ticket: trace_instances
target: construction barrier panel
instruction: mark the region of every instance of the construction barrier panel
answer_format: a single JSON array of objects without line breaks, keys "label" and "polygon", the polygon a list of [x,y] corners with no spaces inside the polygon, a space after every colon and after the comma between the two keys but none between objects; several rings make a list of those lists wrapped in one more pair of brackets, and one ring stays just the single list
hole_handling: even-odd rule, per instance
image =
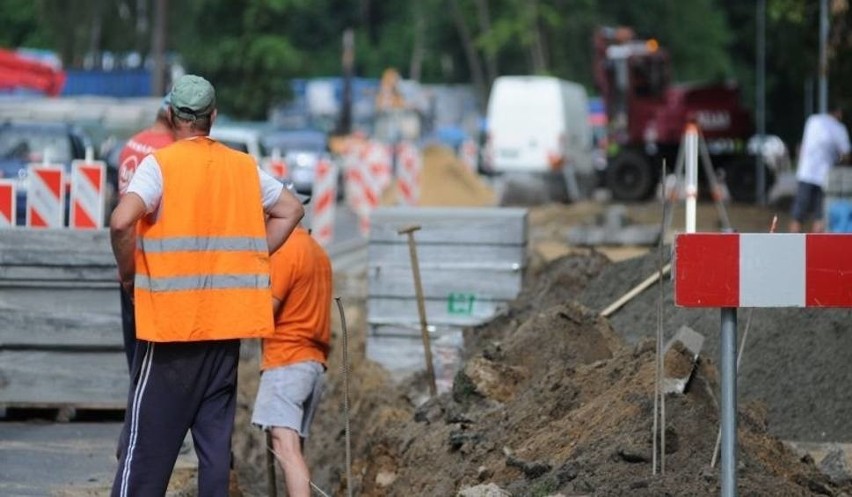
[{"label": "construction barrier panel", "polygon": [[391,177],[391,155],[388,147],[378,142],[371,141],[361,143],[353,147],[344,159],[347,202],[359,218],[359,228],[363,236],[368,236],[370,228],[370,214],[378,206],[383,191],[389,185]]},{"label": "construction barrier panel", "polygon": [[271,175],[277,179],[281,180],[285,180],[289,179],[289,169],[284,159],[278,156],[273,156],[262,160],[262,168]]},{"label": "construction barrier panel", "polygon": [[848,256],[852,251],[852,236],[837,234],[707,234],[678,235],[676,243],[677,262],[675,272],[676,305],[689,307],[852,307],[852,260]]},{"label": "construction barrier panel", "polygon": [[16,182],[13,180],[0,180],[0,229],[5,228],[11,228],[16,226],[16,214],[17,210],[16,199]]},{"label": "construction barrier panel", "polygon": [[26,226],[34,228],[64,228],[65,184],[65,171],[61,164],[39,164],[29,164],[28,171],[27,204],[26,211]]},{"label": "construction barrier panel", "polygon": [[333,241],[334,233],[335,209],[336,205],[338,168],[328,158],[323,158],[317,163],[312,191],[311,209],[312,207],[311,221],[312,235],[323,247],[328,248]]},{"label": "construction barrier panel", "polygon": [[419,205],[420,195],[420,177],[422,169],[422,155],[416,146],[410,142],[401,142],[397,148],[397,186],[399,194],[399,204],[406,206],[415,206]]},{"label": "construction barrier panel", "polygon": [[69,227],[75,229],[95,229],[103,227],[106,198],[105,192],[106,172],[106,164],[101,161],[74,160],[72,164]]}]

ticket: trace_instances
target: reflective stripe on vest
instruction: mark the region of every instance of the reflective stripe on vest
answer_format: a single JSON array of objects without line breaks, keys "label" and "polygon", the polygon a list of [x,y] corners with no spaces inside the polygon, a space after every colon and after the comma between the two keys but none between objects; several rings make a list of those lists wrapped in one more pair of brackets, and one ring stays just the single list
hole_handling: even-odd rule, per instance
[{"label": "reflective stripe on vest", "polygon": [[260,274],[247,274],[245,275],[198,275],[175,277],[165,277],[153,278],[143,275],[137,275],[135,279],[135,288],[156,292],[161,292],[195,290],[251,289],[269,289],[269,276]]},{"label": "reflective stripe on vest", "polygon": [[149,254],[188,251],[252,251],[264,253],[268,252],[267,239],[260,237],[174,237],[166,239],[154,239],[139,237],[137,245],[138,249]]}]

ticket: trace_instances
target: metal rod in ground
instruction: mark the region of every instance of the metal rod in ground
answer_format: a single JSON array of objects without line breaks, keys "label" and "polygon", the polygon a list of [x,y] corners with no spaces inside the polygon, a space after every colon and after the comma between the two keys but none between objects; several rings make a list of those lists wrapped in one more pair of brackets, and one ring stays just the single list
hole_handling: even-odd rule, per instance
[{"label": "metal rod in ground", "polygon": [[[659,302],[658,323],[659,343],[660,357],[659,361],[660,377],[660,388],[659,388],[661,415],[660,428],[660,473],[665,475],[666,461],[665,455],[666,439],[666,413],[665,392],[663,387],[664,377],[664,353],[663,349],[664,337],[664,275],[665,268],[664,263],[663,242],[661,239],[658,250],[659,264]],[[664,172],[666,168],[666,162],[664,158],[662,168]],[[665,218],[665,211],[661,217]],[[663,203],[663,209],[665,210],[665,203]]]},{"label": "metal rod in ground", "polygon": [[414,232],[422,228],[415,225],[399,230],[397,234],[403,234],[407,235],[411,261],[416,296],[421,329],[421,333],[424,349],[427,375],[429,382],[430,393],[432,397],[437,396],[437,391],[436,378],[433,366],[431,348],[426,317],[424,297],[423,294],[416,248],[414,237]]},{"label": "metal rod in ground", "polygon": [[737,308],[721,308],[721,317],[720,359],[721,381],[721,457],[721,497],[737,497],[737,477],[736,473],[737,457],[737,442],[736,438],[737,422],[736,380],[737,318]]},{"label": "metal rod in ground", "polygon": [[349,406],[349,391],[350,393],[349,381],[348,334],[343,306],[339,297],[335,297],[340,316],[343,343],[342,358],[342,366],[344,385],[344,409],[345,431],[345,455],[346,473],[347,481],[346,485],[348,497],[352,497],[352,491],[353,483],[351,471],[351,436]]},{"label": "metal rod in ground", "polygon": [[[275,458],[273,452],[270,450],[266,450],[267,481],[268,497],[277,497],[277,490],[275,468]],[[265,432],[266,444],[268,448],[273,446],[271,431],[267,430]]]},{"label": "metal rod in ground", "polygon": [[[656,338],[655,376],[654,397],[654,417],[652,425],[652,474],[656,475],[657,468],[658,442],[659,404],[661,385],[661,369],[660,365],[661,359],[660,355],[661,345],[661,310],[661,300],[658,309],[657,331]],[[662,248],[664,244],[664,236],[667,222],[666,213],[666,205],[668,198],[665,192],[665,162],[663,162],[661,171],[662,199],[662,217],[661,235],[659,239],[659,253],[662,254]],[[660,267],[658,277],[662,280],[663,267]]]}]

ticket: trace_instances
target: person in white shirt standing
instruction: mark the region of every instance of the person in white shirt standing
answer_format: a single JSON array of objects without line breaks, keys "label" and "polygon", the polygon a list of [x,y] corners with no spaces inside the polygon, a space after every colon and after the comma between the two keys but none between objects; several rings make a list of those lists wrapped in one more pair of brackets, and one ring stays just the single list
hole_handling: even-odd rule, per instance
[{"label": "person in white shirt standing", "polygon": [[824,212],[824,191],[828,181],[829,170],[836,164],[847,158],[850,152],[850,141],[846,126],[842,123],[843,111],[839,106],[835,106],[829,114],[813,114],[806,120],[799,156],[796,176],[798,185],[795,199],[792,206],[789,231],[795,233],[800,232],[808,221],[812,222],[811,231],[817,233],[825,231]]}]

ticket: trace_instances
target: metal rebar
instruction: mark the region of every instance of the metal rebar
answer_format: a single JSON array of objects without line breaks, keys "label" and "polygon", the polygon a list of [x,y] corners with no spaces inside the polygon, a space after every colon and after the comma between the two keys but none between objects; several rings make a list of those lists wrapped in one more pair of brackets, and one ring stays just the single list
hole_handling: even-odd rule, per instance
[{"label": "metal rebar", "polygon": [[348,497],[352,497],[351,450],[351,437],[349,407],[349,376],[348,339],[348,334],[343,306],[339,297],[334,297],[339,311],[341,323],[343,345],[342,356],[342,365],[344,389],[344,402],[345,438],[345,458],[347,481],[346,487]]}]

